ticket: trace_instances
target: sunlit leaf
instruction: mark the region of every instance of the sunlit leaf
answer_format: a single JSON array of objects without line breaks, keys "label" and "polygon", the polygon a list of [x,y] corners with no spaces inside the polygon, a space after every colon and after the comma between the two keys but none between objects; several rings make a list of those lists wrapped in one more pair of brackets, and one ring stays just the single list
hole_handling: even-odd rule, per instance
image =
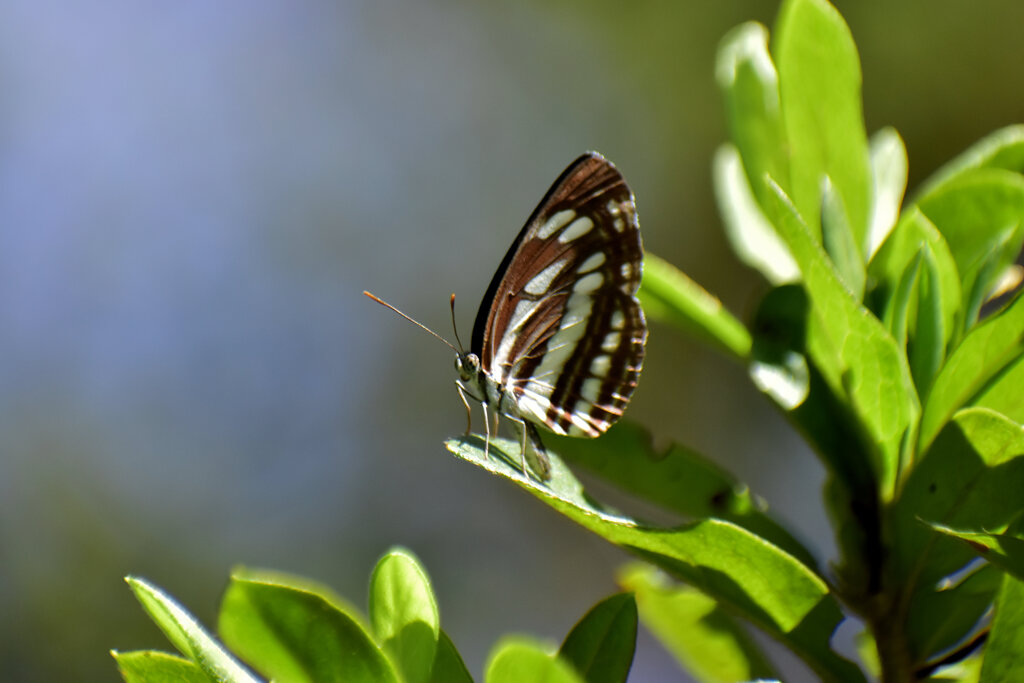
[{"label": "sunlit leaf", "polygon": [[369,596],[369,613],[375,636],[399,667],[406,683],[422,683],[429,680],[437,648],[440,627],[438,609],[427,574],[416,558],[404,549],[393,549],[378,562],[371,576]]},{"label": "sunlit leaf", "polygon": [[815,572],[784,551],[740,527],[721,520],[709,519],[666,530],[640,525],[632,518],[605,510],[585,493],[582,486],[556,455],[551,453],[552,477],[543,484],[523,475],[517,464],[519,445],[513,440],[491,438],[490,457],[485,457],[482,438],[472,436],[449,440],[447,445],[452,454],[514,481],[560,513],[614,543],[625,548],[736,610],[791,648],[821,676],[831,681],[864,681],[862,672],[830,649],[830,635],[843,617],[827,586]]},{"label": "sunlit leaf", "polygon": [[495,646],[485,667],[485,683],[520,683],[528,681],[536,681],[546,683],[586,683],[585,679],[575,672],[571,664],[549,653],[548,649],[541,643],[522,637],[510,637],[502,640]]},{"label": "sunlit leaf", "polygon": [[760,272],[770,283],[777,285],[798,280],[800,273],[788,249],[763,211],[752,191],[736,148],[727,144],[720,147],[714,158],[713,175],[717,203],[727,236],[734,251],[741,261]]},{"label": "sunlit leaf", "polygon": [[710,597],[691,587],[669,583],[658,570],[643,564],[633,564],[619,574],[619,582],[625,588],[634,592],[643,623],[683,667],[700,682],[749,681],[755,679],[777,678],[778,674],[750,636],[737,622]]},{"label": "sunlit leaf", "polygon": [[1024,172],[1024,125],[1014,125],[996,131],[987,136],[944,165],[929,177],[919,188],[914,199],[935,192],[948,183],[966,173],[979,168],[992,168],[1018,172]]},{"label": "sunlit leaf", "polygon": [[[763,179],[770,175],[788,188],[789,174],[789,160],[779,98],[778,75],[768,51],[768,32],[764,26],[755,22],[747,22],[730,31],[721,42],[716,59],[716,79],[723,94],[727,122],[732,143],[729,164],[736,163],[727,173],[734,189],[750,195],[740,215],[749,214],[759,204],[766,205],[767,190]],[[768,234],[772,231],[770,227],[749,243],[752,251],[763,245],[773,250],[769,260],[769,273],[778,268],[783,279],[777,281],[765,273],[774,284],[788,281],[783,274],[787,268],[783,245]],[[798,274],[789,258],[788,272],[792,275]]]},{"label": "sunlit leaf", "polygon": [[129,652],[113,652],[120,674],[126,683],[210,683],[213,679],[209,677],[192,661],[168,653],[156,651],[133,651]]},{"label": "sunlit leaf", "polygon": [[861,76],[859,59],[849,28],[834,7],[824,0],[786,0],[780,10],[773,36],[772,50],[779,75],[779,91],[790,161],[790,185],[785,188],[816,241],[820,242],[821,181],[826,175],[830,178],[848,214],[848,222],[856,244],[865,245],[870,213],[872,183],[869,166],[869,154],[861,106]]},{"label": "sunlit leaf", "polygon": [[986,560],[1024,581],[1024,534],[1018,531],[983,531],[955,529],[945,525],[934,523],[930,525],[935,531],[961,540],[973,551]]},{"label": "sunlit leaf", "polygon": [[138,577],[127,577],[126,580],[139,601],[155,622],[180,652],[192,661],[212,680],[218,683],[257,683],[258,679],[253,676],[219,643],[203,628],[187,610],[156,586]]},{"label": "sunlit leaf", "polygon": [[284,681],[318,683],[324,681],[383,682],[400,680],[392,664],[355,617],[349,614],[328,595],[310,589],[310,584],[303,580],[294,581],[282,574],[236,569],[223,599],[219,619],[219,631],[225,642],[268,678]]},{"label": "sunlit leaf", "polygon": [[883,128],[872,137],[869,144],[870,164],[872,183],[872,204],[866,244],[866,253],[869,261],[897,223],[900,208],[907,181],[907,158],[905,146],[898,133],[893,128]]},{"label": "sunlit leaf", "polygon": [[545,434],[544,441],[568,462],[579,465],[643,499],[690,518],[715,517],[733,522],[764,538],[790,553],[812,568],[817,564],[814,558],[795,536],[767,513],[767,506],[744,485],[713,461],[688,448],[675,444],[659,449],[654,448],[652,435],[645,429],[627,421],[620,421],[598,440],[591,441]]},{"label": "sunlit leaf", "polygon": [[829,260],[780,188],[776,184],[776,202],[783,217],[778,226],[802,271],[805,288],[811,305],[807,333],[807,349],[836,396],[845,396],[879,451],[867,454],[878,459],[872,464],[883,499],[891,495],[895,484],[903,439],[919,410],[905,355],[879,320],[859,304],[842,285]]},{"label": "sunlit leaf", "polygon": [[841,196],[836,189],[830,178],[826,175],[822,184],[821,216],[820,221],[822,231],[823,245],[841,280],[857,301],[863,298],[865,280],[865,270],[862,246],[856,242],[849,223],[846,209]]}]

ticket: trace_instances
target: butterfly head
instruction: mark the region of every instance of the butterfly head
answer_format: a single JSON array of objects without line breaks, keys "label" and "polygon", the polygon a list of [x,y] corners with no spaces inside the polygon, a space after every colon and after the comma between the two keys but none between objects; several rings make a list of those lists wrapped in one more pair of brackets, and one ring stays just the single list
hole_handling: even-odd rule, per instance
[{"label": "butterfly head", "polygon": [[469,382],[475,379],[478,375],[480,371],[480,362],[479,358],[476,354],[466,351],[460,351],[455,358],[455,368],[459,375],[461,380],[465,382]]}]

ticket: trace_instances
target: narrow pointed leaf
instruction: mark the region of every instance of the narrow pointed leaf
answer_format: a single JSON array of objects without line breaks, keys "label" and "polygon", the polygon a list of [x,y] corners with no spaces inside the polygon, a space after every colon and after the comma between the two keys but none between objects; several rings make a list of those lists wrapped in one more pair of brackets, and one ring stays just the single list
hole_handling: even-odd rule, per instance
[{"label": "narrow pointed leaf", "polygon": [[127,577],[126,580],[140,602],[155,622],[180,652],[192,661],[212,680],[218,683],[255,683],[259,680],[253,676],[219,643],[203,628],[187,610],[156,586],[138,577]]},{"label": "narrow pointed leaf", "polygon": [[1000,532],[967,530],[955,529],[945,525],[934,523],[930,525],[935,531],[961,540],[973,551],[979,556],[990,562],[994,565],[1013,575],[1019,580],[1024,581],[1024,535],[1019,532]]},{"label": "narrow pointed leaf", "polygon": [[915,259],[921,258],[922,249],[927,245],[932,255],[937,273],[937,295],[941,308],[941,323],[943,331],[943,347],[947,348],[954,343],[962,315],[963,298],[959,273],[948,245],[940,232],[918,208],[912,207],[906,211],[895,228],[870,263],[868,269],[869,278],[876,284],[867,298],[868,304],[877,315],[887,321],[893,319],[894,309],[905,310],[910,320],[916,319],[916,285],[913,291],[903,291],[898,288],[904,283],[907,270]]},{"label": "narrow pointed leaf", "polygon": [[126,683],[211,683],[211,679],[192,661],[168,653],[157,651],[133,651],[129,652],[111,652],[117,663],[119,672]]},{"label": "narrow pointed leaf", "polygon": [[634,592],[643,623],[682,666],[689,673],[699,681],[748,681],[756,679],[773,679],[779,676],[755,642],[737,622],[711,598],[690,587],[670,584],[660,572],[646,565],[633,564],[621,573],[619,580],[623,587]]},{"label": "narrow pointed leaf", "polygon": [[543,484],[524,476],[518,464],[519,446],[517,441],[491,438],[489,457],[485,457],[483,440],[478,435],[449,440],[446,445],[453,454],[497,474],[511,479],[560,513],[718,599],[745,616],[796,652],[826,681],[864,681],[862,672],[830,649],[829,638],[843,616],[824,582],[808,567],[770,543],[729,522],[711,519],[669,529],[649,528],[626,516],[606,511],[593,501],[557,455],[551,452],[552,478]]},{"label": "narrow pointed leaf", "polygon": [[945,346],[944,341],[947,335],[943,325],[941,278],[935,256],[927,243],[922,250],[923,257],[921,275],[918,281],[917,317],[909,357],[911,373],[918,391],[921,395],[926,395],[945,355]]},{"label": "narrow pointed leaf", "polygon": [[348,683],[401,681],[392,664],[366,631],[357,618],[347,613],[330,596],[310,589],[308,581],[292,581],[282,574],[245,570],[235,571],[223,599],[219,620],[219,630],[225,642],[268,678],[281,681],[319,683],[329,681],[344,681]]},{"label": "narrow pointed leaf", "polygon": [[645,312],[650,318],[670,323],[687,334],[692,335],[741,362],[748,356],[751,343],[750,336],[743,324],[724,308],[721,302],[669,263],[647,252],[644,261],[644,275],[639,295]]},{"label": "narrow pointed leaf", "polygon": [[439,617],[437,604],[427,574],[416,558],[405,549],[395,549],[383,557],[376,566],[371,577],[369,597],[369,613],[375,636],[399,667],[406,683],[423,683],[429,680],[438,644],[439,630]]},{"label": "narrow pointed leaf", "polygon": [[884,323],[894,338],[900,346],[906,346],[908,339],[908,321],[912,308],[911,304],[916,302],[913,297],[914,293],[918,291],[918,284],[925,247],[922,248],[908,266],[901,277],[892,300],[885,313]]},{"label": "narrow pointed leaf", "polygon": [[822,187],[821,225],[825,250],[835,266],[836,271],[843,283],[857,301],[863,298],[865,279],[865,268],[861,246],[855,241],[842,198],[826,174]]},{"label": "narrow pointed leaf", "polygon": [[635,650],[638,619],[636,602],[632,594],[617,594],[609,597],[595,605],[573,628],[567,636],[559,651],[559,657],[571,664],[587,683],[625,683],[631,667]]}]

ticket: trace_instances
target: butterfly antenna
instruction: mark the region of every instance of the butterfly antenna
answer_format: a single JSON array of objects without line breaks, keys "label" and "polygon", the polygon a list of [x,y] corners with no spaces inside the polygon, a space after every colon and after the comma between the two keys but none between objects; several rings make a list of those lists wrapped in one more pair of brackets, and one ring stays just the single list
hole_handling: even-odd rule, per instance
[{"label": "butterfly antenna", "polygon": [[451,293],[450,304],[453,327],[454,334],[460,350],[460,354],[465,352],[457,331],[457,327],[455,317],[454,307],[455,303],[455,294]]},{"label": "butterfly antenna", "polygon": [[462,352],[446,339],[426,326],[404,313],[392,305],[364,289],[363,294],[380,304],[390,309],[410,322],[416,325],[440,340],[448,346],[454,351],[461,354]]}]

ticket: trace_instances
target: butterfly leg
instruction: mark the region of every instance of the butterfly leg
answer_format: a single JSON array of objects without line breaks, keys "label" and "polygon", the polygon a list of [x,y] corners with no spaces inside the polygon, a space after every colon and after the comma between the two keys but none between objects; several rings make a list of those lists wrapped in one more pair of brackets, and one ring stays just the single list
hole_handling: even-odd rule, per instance
[{"label": "butterfly leg", "polygon": [[[455,383],[461,400],[466,408],[467,420],[467,429],[464,435],[468,436],[471,432],[471,408],[466,396],[465,391],[460,383],[457,380]],[[485,408],[485,420],[486,418],[486,406]]]},{"label": "butterfly leg", "polygon": [[491,436],[491,424],[490,420],[489,407],[487,401],[481,402],[484,414],[485,432],[485,461],[489,461],[489,444]]},{"label": "butterfly leg", "polygon": [[[536,429],[533,425],[524,419],[514,415],[507,414],[506,417],[520,425],[522,429],[521,446],[521,465],[524,476],[529,478],[529,471],[526,466],[529,458],[531,469],[536,473],[538,480],[543,481],[550,479],[550,462]],[[533,452],[528,451],[528,442],[533,445]]]}]

